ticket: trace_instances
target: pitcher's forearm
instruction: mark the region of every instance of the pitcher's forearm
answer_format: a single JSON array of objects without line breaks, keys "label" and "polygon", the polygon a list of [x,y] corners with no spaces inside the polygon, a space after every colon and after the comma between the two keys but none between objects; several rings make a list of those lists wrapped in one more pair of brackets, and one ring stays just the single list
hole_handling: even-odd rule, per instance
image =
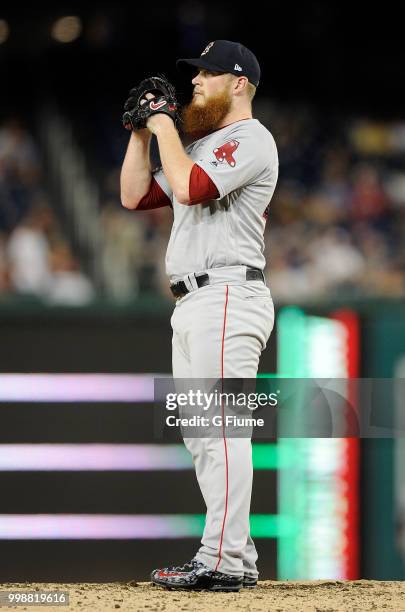
[{"label": "pitcher's forearm", "polygon": [[155,133],[157,137],[161,161],[164,173],[169,184],[179,203],[189,203],[189,186],[191,170],[194,163],[185,151],[177,131],[172,122],[167,122],[165,117],[165,123],[161,128],[155,127]]},{"label": "pitcher's forearm", "polygon": [[121,201],[123,206],[127,208],[135,208],[144,195],[148,192],[151,180],[150,144],[152,135],[147,129],[132,132],[122,167],[120,179],[121,189]]}]

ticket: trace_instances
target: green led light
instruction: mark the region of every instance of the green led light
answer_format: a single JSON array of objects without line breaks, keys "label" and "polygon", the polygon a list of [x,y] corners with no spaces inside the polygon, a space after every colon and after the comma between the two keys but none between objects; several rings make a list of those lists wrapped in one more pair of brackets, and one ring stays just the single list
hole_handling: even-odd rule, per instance
[{"label": "green led light", "polygon": [[[285,438],[281,436],[276,443],[279,461],[278,486],[278,507],[285,529],[279,529],[278,554],[278,578],[282,580],[297,580],[324,577],[334,577],[336,552],[331,546],[326,555],[322,547],[325,538],[333,536],[322,530],[324,524],[318,525],[319,517],[323,517],[327,524],[333,525],[334,517],[333,476],[321,478],[310,458],[329,447],[329,456],[333,457],[334,445],[339,441],[310,438]],[[307,316],[303,311],[295,307],[281,309],[278,316],[278,374],[282,377],[301,379],[326,376],[335,377],[341,370],[343,358],[339,342],[341,335],[341,326],[338,322],[322,317]],[[305,399],[297,397],[296,408],[296,423],[305,413]],[[314,533],[323,533],[323,540],[313,541]],[[279,420],[279,431],[283,431],[282,411]],[[294,460],[289,462],[293,454]],[[285,462],[280,459],[286,457]]]},{"label": "green led light", "polygon": [[[252,450],[253,466],[255,470],[274,470],[279,469],[281,463],[284,465],[286,461],[290,462],[290,457],[280,455],[276,444],[268,443],[252,443]],[[177,444],[175,445],[171,445],[172,454],[177,460],[178,467],[170,469],[194,469],[189,451],[185,447],[183,444]]]},{"label": "green led light", "polygon": [[278,469],[279,465],[277,448],[276,444],[253,444],[252,448],[253,466],[255,470],[273,470]]},{"label": "green led light", "polygon": [[278,342],[277,346],[278,358],[278,374],[283,377],[294,378],[294,377],[303,378],[307,377],[307,346],[308,342],[307,325],[307,318],[304,312],[300,309],[296,307],[288,307],[281,309],[278,318]]},{"label": "green led light", "polygon": [[280,515],[264,514],[253,514],[250,518],[250,524],[251,536],[254,538],[278,538],[288,536],[296,531],[295,524],[289,519]]},{"label": "green led light", "polygon": [[278,374],[274,373],[260,373],[262,374],[257,374],[257,378],[260,379],[274,379],[278,378]]},{"label": "green led light", "polygon": [[253,466],[255,470],[276,470],[292,466],[296,460],[296,454],[293,446],[288,447],[280,446],[277,444],[252,444]]},{"label": "green led light", "polygon": [[[277,443],[279,455],[294,459],[283,466],[288,468],[280,470],[278,480],[278,506],[280,514],[287,523],[298,525],[296,530],[284,530],[281,534],[278,543],[278,553],[277,557],[278,571],[278,578],[283,580],[296,578],[298,574],[297,561],[299,554],[300,539],[298,527],[301,523],[302,504],[305,503],[305,491],[301,490],[304,484],[297,476],[305,456],[302,451],[303,440],[290,438],[279,438]],[[308,341],[307,318],[304,312],[296,307],[285,307],[278,314],[278,340],[277,349],[278,359],[277,370],[280,375],[290,378],[305,378],[308,374],[307,362],[308,356]]]},{"label": "green led light", "polygon": [[[278,515],[266,514],[252,514],[250,517],[250,530],[252,538],[278,538],[282,536],[290,534],[295,529],[293,524],[288,520]],[[170,518],[177,527],[177,532],[176,537],[201,537],[205,524],[205,515],[180,515]]]}]

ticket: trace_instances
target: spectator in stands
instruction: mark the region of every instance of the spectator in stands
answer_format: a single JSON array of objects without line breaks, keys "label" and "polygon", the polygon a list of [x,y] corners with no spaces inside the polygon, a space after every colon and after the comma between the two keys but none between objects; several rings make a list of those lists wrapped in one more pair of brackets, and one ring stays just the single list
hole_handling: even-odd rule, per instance
[{"label": "spectator in stands", "polygon": [[5,234],[0,233],[0,296],[7,293],[11,291],[11,284],[9,272],[8,263],[6,255],[6,238]]},{"label": "spectator in stands", "polygon": [[0,128],[0,228],[11,230],[29,210],[33,199],[37,194],[39,188],[40,170],[39,154],[32,138],[17,119],[9,119]]},{"label": "spectator in stands", "polygon": [[106,288],[108,295],[119,301],[124,301],[136,297],[138,290],[138,281],[139,271],[145,259],[145,231],[141,220],[129,213],[107,203],[103,208],[102,215],[103,237],[103,250],[101,256],[101,264],[104,271],[104,279],[107,284]]},{"label": "spectator in stands", "polygon": [[309,203],[309,212],[305,215],[316,223],[324,225],[335,224],[345,224],[349,215],[349,204],[350,188],[348,179],[349,175],[349,165],[348,152],[339,147],[331,147],[326,150],[323,163],[319,184],[313,188]]},{"label": "spectator in stands", "polygon": [[389,209],[389,200],[387,194],[383,188],[377,169],[369,163],[362,163],[354,169],[352,191],[349,202],[351,218],[355,221],[364,221],[377,222],[385,217]]},{"label": "spectator in stands", "polygon": [[50,252],[50,280],[46,292],[46,300],[50,303],[54,305],[83,306],[91,302],[95,296],[95,292],[91,282],[84,273],[80,271],[78,261],[74,256],[67,242],[60,240],[52,245]]},{"label": "spectator in stands", "polygon": [[7,247],[7,254],[10,267],[10,274],[12,285],[19,294],[31,294],[39,297],[48,291],[51,278],[49,259],[50,250],[47,235],[54,229],[55,220],[51,209],[45,205],[38,205],[27,214],[23,222],[12,231]]},{"label": "spectator in stands", "polygon": [[311,242],[308,248],[310,253],[313,276],[318,278],[318,282],[322,284],[322,293],[330,295],[339,291],[343,288],[352,292],[358,285],[365,268],[365,260],[361,252],[352,242],[350,233],[344,229],[333,226],[320,234],[318,238]]}]

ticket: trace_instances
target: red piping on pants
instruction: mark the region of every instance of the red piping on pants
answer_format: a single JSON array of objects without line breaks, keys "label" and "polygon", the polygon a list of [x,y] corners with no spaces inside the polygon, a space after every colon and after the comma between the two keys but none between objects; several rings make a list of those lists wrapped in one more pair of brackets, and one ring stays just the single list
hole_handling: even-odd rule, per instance
[{"label": "red piping on pants", "polygon": [[[215,572],[217,570],[222,558],[222,547],[225,523],[228,509],[228,458],[227,445],[225,433],[224,416],[224,409],[221,398],[222,427],[223,439],[224,443],[225,461],[226,482],[225,497],[225,507],[220,539],[219,548],[218,561],[215,568]],[[229,289],[226,285],[226,294],[224,312],[224,316],[222,337],[221,358],[221,370],[222,392],[223,394],[224,365],[224,345],[227,315],[228,297]]]}]

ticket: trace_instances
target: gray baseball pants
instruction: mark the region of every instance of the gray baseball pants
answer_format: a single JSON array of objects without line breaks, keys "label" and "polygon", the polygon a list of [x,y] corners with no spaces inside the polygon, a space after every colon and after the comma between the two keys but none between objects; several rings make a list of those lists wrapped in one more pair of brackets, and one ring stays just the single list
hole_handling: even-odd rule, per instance
[{"label": "gray baseball pants", "polygon": [[[235,378],[254,379],[257,374],[260,355],[266,345],[274,324],[274,308],[269,289],[260,281],[246,281],[246,267],[240,266],[210,270],[210,285],[198,289],[192,274],[186,278],[191,292],[177,300],[171,320],[173,332],[172,343],[172,355],[173,375],[174,379],[216,379]],[[200,548],[194,557],[214,570],[233,575],[246,575],[257,578],[257,552],[250,534],[249,519],[253,474],[251,441],[250,437],[228,438],[224,435],[219,437],[184,438],[185,444],[192,456],[199,485],[207,508],[206,521]]]}]

